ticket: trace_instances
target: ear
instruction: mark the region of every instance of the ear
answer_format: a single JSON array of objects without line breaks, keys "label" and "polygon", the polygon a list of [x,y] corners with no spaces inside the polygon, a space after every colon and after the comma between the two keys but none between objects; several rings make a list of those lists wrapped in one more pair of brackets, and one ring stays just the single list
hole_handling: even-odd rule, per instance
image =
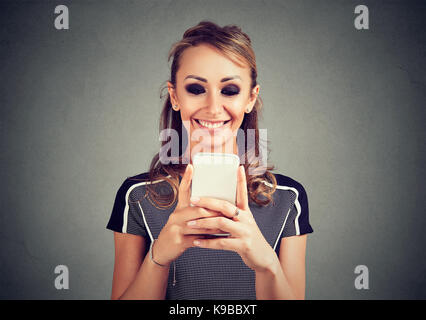
[{"label": "ear", "polygon": [[246,107],[246,109],[245,109],[247,113],[251,112],[256,102],[259,93],[260,87],[258,83],[251,91],[250,98],[249,97],[249,102]]},{"label": "ear", "polygon": [[167,81],[168,91],[170,97],[170,101],[172,105],[177,105],[177,99],[176,95],[175,88],[171,82]]}]

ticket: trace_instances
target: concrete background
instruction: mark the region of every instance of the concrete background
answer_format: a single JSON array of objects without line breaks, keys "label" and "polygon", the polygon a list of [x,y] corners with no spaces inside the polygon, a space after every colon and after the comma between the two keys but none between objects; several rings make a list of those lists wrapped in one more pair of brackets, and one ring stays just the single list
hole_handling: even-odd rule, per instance
[{"label": "concrete background", "polygon": [[[271,152],[269,160],[276,165],[277,171],[301,182],[307,190],[313,234],[308,236],[306,299],[426,299],[425,218],[425,192],[422,184],[425,179],[425,100],[426,54],[425,1],[228,1],[1,1],[0,6],[1,208],[0,299],[109,299],[114,259],[113,233],[105,228],[118,187],[126,177],[147,171],[151,159],[159,149],[158,122],[161,105],[160,88],[170,76],[166,55],[172,44],[180,39],[186,29],[207,18],[221,25],[238,24],[251,38],[256,55],[264,112],[259,127],[268,129]],[[70,15],[70,30],[54,29],[54,7],[60,4],[68,5]],[[359,4],[368,5],[370,30],[354,29],[354,7]],[[54,288],[55,267],[61,264],[68,266],[70,274],[69,291]],[[366,265],[369,269],[369,290],[355,290],[356,265]]]}]

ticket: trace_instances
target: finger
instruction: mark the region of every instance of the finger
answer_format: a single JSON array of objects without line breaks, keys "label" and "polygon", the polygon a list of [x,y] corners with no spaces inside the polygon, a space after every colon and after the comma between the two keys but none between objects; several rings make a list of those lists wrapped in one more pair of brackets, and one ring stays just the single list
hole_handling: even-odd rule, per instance
[{"label": "finger", "polygon": [[189,221],[194,220],[206,218],[219,217],[223,216],[222,212],[211,210],[206,208],[198,207],[194,207],[194,210],[189,214],[185,216],[184,221],[185,223]]},{"label": "finger", "polygon": [[199,199],[195,201],[191,198],[191,203],[198,207],[206,208],[207,209],[220,212],[225,216],[229,218],[231,218],[235,215],[235,211],[236,207],[228,201],[220,199],[209,197],[200,197]]},{"label": "finger", "polygon": [[223,250],[228,250],[238,252],[242,246],[241,244],[241,240],[239,239],[222,237],[222,238],[211,239],[207,239],[199,238],[194,240],[193,245],[199,247],[214,249]]},{"label": "finger", "polygon": [[238,170],[237,195],[237,207],[241,209],[246,210],[249,208],[248,203],[247,183],[246,178],[245,170],[243,165],[241,165]]},{"label": "finger", "polygon": [[190,202],[189,200],[190,198],[190,193],[191,189],[190,188],[192,179],[193,169],[192,165],[188,163],[180,183],[178,191],[178,203],[176,207],[176,209],[180,209],[189,206]]},{"label": "finger", "polygon": [[194,241],[200,239],[201,236],[202,238],[202,235],[185,235],[184,237],[183,235],[184,248],[189,248],[194,246]]},{"label": "finger", "polygon": [[243,233],[243,225],[225,217],[215,217],[211,218],[207,218],[194,220],[187,222],[187,227],[192,228],[195,230],[200,228],[203,229],[219,229],[231,233],[235,237],[240,237]]},{"label": "finger", "polygon": [[185,224],[189,221],[199,219],[206,218],[223,216],[224,215],[220,212],[216,211],[207,209],[208,208],[197,207],[193,206],[195,207],[188,207],[185,211],[184,213],[181,213],[174,216],[174,219],[176,219],[176,223],[181,224]]},{"label": "finger", "polygon": [[192,235],[211,234],[222,234],[227,233],[224,231],[219,229],[215,229],[197,228],[185,227],[183,230],[183,234],[186,235]]}]

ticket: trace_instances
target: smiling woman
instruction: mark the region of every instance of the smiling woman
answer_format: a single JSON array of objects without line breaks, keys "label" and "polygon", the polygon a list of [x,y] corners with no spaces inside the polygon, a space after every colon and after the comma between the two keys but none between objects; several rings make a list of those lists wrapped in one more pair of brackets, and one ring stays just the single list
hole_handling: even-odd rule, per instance
[{"label": "smiling woman", "polygon": [[[265,151],[261,146],[258,123],[262,102],[260,98],[255,57],[249,37],[236,26],[221,27],[209,21],[203,21],[185,32],[182,40],[174,44],[168,56],[173,59],[170,79],[167,83],[168,94],[161,114],[160,130],[176,130],[178,138],[179,161],[163,163],[159,153],[153,158],[149,171],[126,179],[118,191],[108,227],[115,232],[115,260],[112,299],[303,299],[305,294],[305,264],[306,234],[314,231],[309,222],[309,212],[306,191],[300,183],[284,175],[270,172],[274,168],[261,162],[257,156]],[[227,153],[229,149],[241,159],[238,176],[236,205],[221,199],[205,197],[190,199],[193,171],[192,160],[197,151]],[[238,133],[247,138],[251,129],[255,132],[254,144],[244,140],[242,145],[237,141]],[[231,235],[226,238],[212,238],[208,235],[226,232]],[[162,146],[176,141],[162,141]],[[208,135],[214,139],[204,139]]]},{"label": "smiling woman", "polygon": [[[258,117],[262,108],[262,101],[259,95],[259,86],[257,82],[257,71],[255,55],[252,49],[250,39],[238,26],[226,26],[222,28],[209,21],[204,21],[184,32],[183,39],[173,45],[169,53],[169,60],[172,59],[170,80],[167,84],[168,94],[161,115],[160,130],[171,129],[178,133],[179,140],[176,147],[179,151],[179,158],[171,164],[162,163],[160,153],[153,158],[149,172],[151,182],[160,178],[168,181],[174,191],[168,195],[159,196],[154,189],[148,186],[150,198],[158,207],[167,208],[176,202],[178,189],[178,177],[182,175],[187,163],[191,163],[194,150],[221,152],[228,150],[240,156],[240,163],[244,164],[246,172],[257,167],[262,167],[261,174],[247,176],[250,198],[259,205],[266,205],[272,201],[273,187],[269,188],[260,182],[266,181],[275,186],[276,180],[273,174],[268,171],[274,168],[258,161],[258,157],[268,151],[260,149],[261,144],[258,123]],[[254,143],[245,145],[250,130],[254,132]],[[175,141],[167,140],[162,142],[162,147]],[[207,130],[208,135],[203,135],[198,129]],[[243,137],[239,147],[236,138]],[[170,153],[167,158],[173,159]],[[189,146],[184,143],[189,140]]]}]

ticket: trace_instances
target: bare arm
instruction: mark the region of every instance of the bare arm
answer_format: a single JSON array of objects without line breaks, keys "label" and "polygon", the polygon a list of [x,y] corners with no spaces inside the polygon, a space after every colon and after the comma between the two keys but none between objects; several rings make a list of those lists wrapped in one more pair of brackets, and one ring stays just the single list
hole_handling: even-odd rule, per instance
[{"label": "bare arm", "polygon": [[279,258],[275,256],[271,265],[270,269],[264,272],[256,272],[256,293],[257,299],[298,299],[303,300],[305,297],[305,259],[307,234],[304,235],[288,237],[281,239]]},{"label": "bare arm", "polygon": [[200,229],[195,231],[186,226],[189,220],[211,217],[216,217],[221,215],[220,213],[190,206],[189,203],[191,188],[190,190],[193,169],[189,163],[179,186],[178,199],[178,203],[174,212],[170,215],[166,224],[162,229],[152,248],[153,252],[153,259],[158,263],[165,265],[165,267],[155,264],[149,257],[145,257],[146,243],[145,238],[139,235],[125,234],[114,232],[115,248],[115,261],[111,299],[141,299],[160,300],[165,299],[170,265],[175,260],[188,248],[194,246],[193,241],[200,237],[196,234],[215,233],[221,232],[217,229]]},{"label": "bare arm", "polygon": [[307,233],[303,235],[297,236],[285,237],[281,240],[279,257],[282,268],[293,290],[295,299],[305,300],[306,265],[305,261],[306,253]]},{"label": "bare arm", "polygon": [[118,232],[114,232],[115,250],[115,259],[113,279],[111,299],[147,299],[158,300],[165,299],[166,290],[169,271],[169,267],[162,267],[155,264],[149,258],[144,256],[146,245],[146,241],[144,237],[130,234],[123,234]]}]

